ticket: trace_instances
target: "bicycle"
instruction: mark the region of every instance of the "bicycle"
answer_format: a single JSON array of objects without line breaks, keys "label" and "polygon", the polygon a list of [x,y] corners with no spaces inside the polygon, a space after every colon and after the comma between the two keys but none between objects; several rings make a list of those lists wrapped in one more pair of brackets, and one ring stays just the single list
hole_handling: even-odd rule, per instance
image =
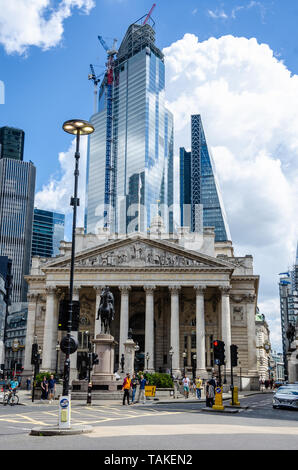
[{"label": "bicycle", "polygon": [[12,390],[8,393],[4,394],[3,403],[3,405],[7,405],[8,404],[11,406],[17,405],[19,402],[19,396],[18,396],[16,391],[12,391]]}]

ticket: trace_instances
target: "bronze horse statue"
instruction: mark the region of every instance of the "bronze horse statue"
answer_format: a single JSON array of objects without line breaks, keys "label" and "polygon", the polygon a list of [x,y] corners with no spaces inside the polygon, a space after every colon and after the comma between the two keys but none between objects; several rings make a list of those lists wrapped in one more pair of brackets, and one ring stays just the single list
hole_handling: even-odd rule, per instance
[{"label": "bronze horse statue", "polygon": [[107,287],[102,291],[101,296],[100,304],[99,306],[97,316],[97,320],[101,319],[101,333],[110,334],[111,327],[111,323],[114,319],[114,297],[111,291]]}]

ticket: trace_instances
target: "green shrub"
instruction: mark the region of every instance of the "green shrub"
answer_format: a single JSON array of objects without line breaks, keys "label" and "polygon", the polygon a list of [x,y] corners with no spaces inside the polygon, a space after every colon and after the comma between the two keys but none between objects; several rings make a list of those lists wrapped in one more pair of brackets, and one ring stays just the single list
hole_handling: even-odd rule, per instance
[{"label": "green shrub", "polygon": [[57,383],[58,383],[58,377],[54,374],[56,373],[50,372],[42,372],[36,375],[36,384],[37,386],[40,385],[43,380],[43,379],[45,376],[47,380],[49,380],[51,375],[54,375],[54,377]]},{"label": "green shrub", "polygon": [[154,373],[152,374],[146,373],[145,376],[148,381],[148,385],[154,385],[158,388],[173,388],[174,386],[173,381],[170,375],[165,373]]}]

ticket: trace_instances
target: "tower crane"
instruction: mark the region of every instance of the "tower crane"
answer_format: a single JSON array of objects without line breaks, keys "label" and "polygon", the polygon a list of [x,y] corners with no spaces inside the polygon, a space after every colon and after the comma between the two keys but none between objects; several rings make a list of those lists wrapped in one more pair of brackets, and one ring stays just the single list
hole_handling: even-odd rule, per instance
[{"label": "tower crane", "polygon": [[94,83],[94,115],[97,111],[97,101],[98,85],[100,82],[100,78],[105,72],[97,76],[96,76],[95,72],[94,67],[91,63],[90,66],[90,72],[92,72],[88,74],[88,80],[92,80]]},{"label": "tower crane", "polygon": [[104,226],[110,229],[111,223],[111,211],[112,203],[114,200],[114,194],[115,190],[113,182],[114,180],[112,173],[115,169],[112,161],[113,123],[113,93],[114,71],[114,57],[117,53],[116,46],[117,41],[115,38],[111,50],[107,45],[102,36],[98,36],[99,41],[107,53],[106,74],[106,78],[105,82],[106,86],[107,110],[106,133],[106,152],[105,173],[105,177],[104,218]]},{"label": "tower crane", "polygon": [[147,23],[152,13],[156,6],[156,4],[154,3],[146,18],[143,23],[143,26]]}]

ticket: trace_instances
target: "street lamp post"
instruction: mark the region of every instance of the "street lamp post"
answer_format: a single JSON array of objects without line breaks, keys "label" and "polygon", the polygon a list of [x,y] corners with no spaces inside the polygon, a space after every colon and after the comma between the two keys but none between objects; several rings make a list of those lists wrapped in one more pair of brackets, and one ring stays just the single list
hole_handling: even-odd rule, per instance
[{"label": "street lamp post", "polygon": [[173,348],[171,346],[169,351],[170,359],[170,367],[171,365],[170,370],[171,378],[173,378],[172,369],[172,360],[174,352]]},{"label": "street lamp post", "polygon": [[185,376],[186,368],[186,360],[187,354],[185,350],[182,354],[183,358],[183,365],[184,367],[183,376]]},{"label": "street lamp post", "polygon": [[197,357],[196,354],[193,354],[193,380],[197,379],[196,378],[196,361]]},{"label": "street lamp post", "polygon": [[56,346],[56,368],[55,373],[56,371],[56,377],[58,374],[58,361],[60,348],[60,344],[58,340]]},{"label": "street lamp post", "polygon": [[74,271],[75,251],[75,237],[77,214],[77,207],[79,206],[78,189],[79,164],[80,152],[79,153],[80,140],[81,135],[88,135],[94,132],[94,127],[89,122],[77,119],[78,120],[72,120],[66,121],[63,125],[63,130],[68,133],[76,136],[75,166],[74,177],[75,175],[74,188],[74,195],[71,199],[70,205],[73,206],[72,242],[71,253],[70,278],[69,291],[69,313],[67,327],[67,335],[61,340],[60,347],[65,354],[64,370],[63,377],[63,396],[68,398],[69,394],[70,364],[70,354],[73,354],[77,350],[78,344],[75,338],[71,336],[72,326],[73,300]]},{"label": "street lamp post", "polygon": [[148,352],[147,351],[146,355],[147,369],[147,373],[148,371],[149,362],[150,356]]}]

